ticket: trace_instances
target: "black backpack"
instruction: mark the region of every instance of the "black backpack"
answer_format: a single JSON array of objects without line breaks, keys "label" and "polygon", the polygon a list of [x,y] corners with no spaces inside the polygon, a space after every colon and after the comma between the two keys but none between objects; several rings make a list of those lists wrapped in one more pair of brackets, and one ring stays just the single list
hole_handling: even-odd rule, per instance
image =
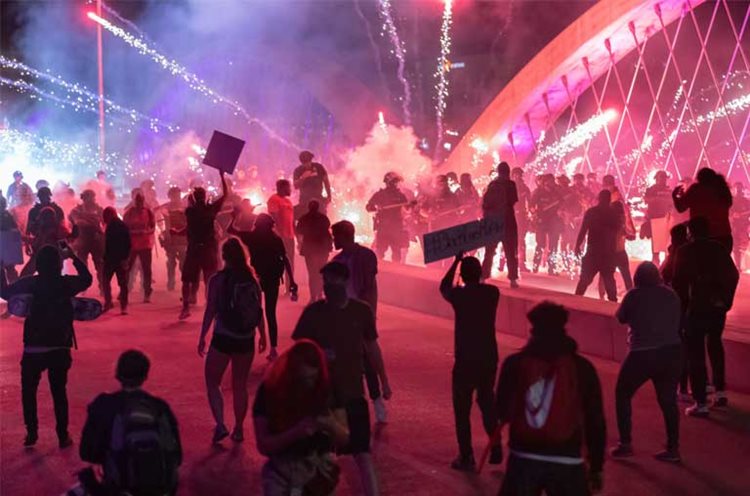
[{"label": "black backpack", "polygon": [[121,410],[114,418],[109,445],[104,466],[107,482],[119,491],[125,492],[134,496],[160,496],[172,493],[177,484],[177,451],[178,443],[171,426],[166,410],[151,397],[127,397]]},{"label": "black backpack", "polygon": [[233,273],[226,270],[222,272],[224,279],[222,291],[222,296],[219,311],[219,319],[224,327],[234,334],[245,335],[251,334],[260,323],[262,317],[261,294],[260,287],[251,273]]}]

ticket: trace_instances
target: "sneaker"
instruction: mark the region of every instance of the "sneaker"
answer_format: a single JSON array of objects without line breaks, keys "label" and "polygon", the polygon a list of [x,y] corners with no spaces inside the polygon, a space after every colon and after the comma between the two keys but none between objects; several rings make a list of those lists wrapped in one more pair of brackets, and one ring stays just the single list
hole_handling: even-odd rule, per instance
[{"label": "sneaker", "polygon": [[178,317],[179,320],[185,320],[190,317],[190,313],[189,309],[185,308],[183,308]]},{"label": "sneaker", "polygon": [[34,432],[28,432],[26,436],[24,442],[24,447],[29,447],[33,446],[37,443],[38,439],[38,433]]},{"label": "sneaker", "polygon": [[503,457],[502,446],[493,446],[491,449],[490,455],[488,463],[491,465],[498,465],[502,464]]},{"label": "sneaker", "polygon": [[510,287],[514,289],[515,289],[519,288],[519,284],[518,284],[517,280],[511,280],[510,283]]},{"label": "sneaker", "polygon": [[458,456],[451,464],[451,468],[455,470],[467,472],[472,472],[476,471],[476,463],[474,459],[473,454],[467,457],[463,456]]},{"label": "sneaker", "polygon": [[59,448],[61,449],[65,449],[72,446],[73,445],[73,441],[69,434],[65,433],[64,435],[59,437],[58,439],[59,443]]},{"label": "sneaker", "polygon": [[681,463],[681,457],[678,449],[667,449],[657,453],[653,456],[657,460],[672,463]]},{"label": "sneaker", "polygon": [[267,360],[271,362],[275,361],[278,357],[279,356],[276,348],[274,347],[272,347],[268,355],[267,356]]},{"label": "sneaker", "polygon": [[686,409],[685,413],[687,416],[704,418],[709,416],[710,412],[707,404],[703,403],[696,403]]},{"label": "sneaker", "polygon": [[214,431],[212,442],[213,444],[217,444],[229,436],[229,432],[227,428],[223,425],[217,425]]},{"label": "sneaker", "polygon": [[725,391],[718,391],[715,395],[712,405],[715,408],[723,408],[728,406],[728,398]]},{"label": "sneaker", "polygon": [[235,443],[240,443],[244,441],[244,432],[243,432],[242,428],[235,427],[232,432],[230,437],[232,441],[237,442]]},{"label": "sneaker", "polygon": [[385,402],[382,397],[373,401],[373,406],[377,423],[382,424],[387,423],[387,412]]},{"label": "sneaker", "polygon": [[614,458],[623,458],[632,456],[634,453],[631,444],[619,443],[616,447],[610,450],[610,455]]},{"label": "sneaker", "polygon": [[693,399],[692,395],[686,392],[679,392],[678,395],[678,401],[682,403],[690,403],[694,400]]}]

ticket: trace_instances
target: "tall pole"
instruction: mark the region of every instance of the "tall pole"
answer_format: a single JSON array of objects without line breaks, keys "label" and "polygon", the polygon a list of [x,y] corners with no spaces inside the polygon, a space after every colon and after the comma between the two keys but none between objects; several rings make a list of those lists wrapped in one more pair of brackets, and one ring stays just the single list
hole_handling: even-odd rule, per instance
[{"label": "tall pole", "polygon": [[[105,160],[105,122],[104,99],[104,87],[103,64],[102,29],[101,24],[97,23],[97,48],[98,78],[99,108],[99,152],[100,164],[103,168]],[[97,16],[102,17],[102,0],[97,0]]]}]

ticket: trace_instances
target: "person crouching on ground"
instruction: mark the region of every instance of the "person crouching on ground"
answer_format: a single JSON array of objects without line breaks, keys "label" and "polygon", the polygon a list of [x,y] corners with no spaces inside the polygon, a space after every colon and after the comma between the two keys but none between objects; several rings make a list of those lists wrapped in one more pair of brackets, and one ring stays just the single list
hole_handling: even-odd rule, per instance
[{"label": "person crouching on ground", "polygon": [[643,262],[638,266],[634,277],[635,287],[626,294],[616,314],[619,321],[629,326],[629,352],[621,366],[616,385],[616,408],[620,442],[611,452],[612,457],[627,457],[633,454],[631,431],[632,427],[632,415],[631,400],[639,388],[649,379],[653,382],[666,427],[667,435],[666,450],[655,454],[656,459],[676,463],[680,461],[679,446],[679,417],[676,394],[682,365],[680,332],[681,320],[681,302],[676,293],[664,284],[657,267],[652,262]]},{"label": "person crouching on ground", "polygon": [[[500,496],[538,495],[543,491],[560,496],[586,496],[601,491],[606,432],[600,383],[596,370],[588,360],[577,353],[577,343],[567,335],[565,328],[569,314],[563,306],[550,302],[541,302],[526,315],[532,326],[530,340],[521,351],[508,357],[503,363],[498,381],[497,396],[498,417],[501,424],[509,424],[510,454]],[[581,446],[585,443],[587,449],[588,467],[584,462]]]},{"label": "person crouching on ground", "polygon": [[253,407],[253,417],[258,451],[269,458],[262,471],[263,493],[268,496],[275,496],[283,494],[312,494],[324,496],[332,493],[338,482],[339,469],[332,457],[333,448],[346,446],[349,439],[343,410],[332,412],[328,403],[331,390],[331,383],[324,351],[313,341],[304,339],[298,341],[273,364],[269,374],[258,388]]}]

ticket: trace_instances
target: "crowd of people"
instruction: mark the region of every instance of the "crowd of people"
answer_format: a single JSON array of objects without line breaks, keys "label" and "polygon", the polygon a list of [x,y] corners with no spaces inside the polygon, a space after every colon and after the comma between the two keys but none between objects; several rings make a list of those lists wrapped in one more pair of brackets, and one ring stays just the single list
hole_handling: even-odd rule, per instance
[{"label": "crowd of people", "polygon": [[[663,171],[645,192],[646,216],[639,235],[655,237],[656,225],[673,225],[664,263],[655,248],[653,261],[640,264],[631,279],[625,241],[637,237],[630,206],[609,175],[597,184],[596,177],[539,175],[533,193],[523,180],[523,170],[501,162],[483,194],[478,193],[469,174],[438,176],[434,187],[408,191],[396,171],[385,174],[384,185],[365,205],[374,215],[375,238],[372,250],[356,242],[355,226],[345,219],[332,223],[328,215],[333,193],[326,169],[305,150],[291,181],[280,178],[263,214],[233,191],[232,183],[221,173],[221,194],[212,198],[206,188],[196,184],[185,196],[179,187],[170,187],[167,202],[159,205],[153,181],[145,181],[131,192],[131,200],[119,216],[112,188],[101,173],[80,195],[80,204],[70,205],[71,190],[38,183],[35,203],[20,171],[0,204],[1,231],[19,231],[27,259],[19,275],[15,264],[1,261],[0,298],[31,297],[24,325],[24,350],[21,365],[22,401],[27,447],[38,443],[37,389],[44,370],[50,382],[60,449],[74,444],[68,430],[67,376],[75,343],[73,298],[97,281],[105,313],[114,311],[111,279],[117,277],[119,312],[126,315],[136,277],[140,274],[144,304],[152,301],[153,260],[157,239],[166,256],[167,290],[176,291],[178,270],[182,283],[180,320],[189,319],[203,280],[206,302],[196,350],[203,357],[208,406],[215,422],[212,443],[245,441],[244,424],[250,401],[247,384],[256,349],[272,363],[253,400],[251,413],[258,452],[269,458],[262,472],[264,495],[331,495],[340,477],[335,454],[353,456],[366,495],[380,493],[371,448],[370,398],[377,423],[387,423],[386,401],[393,396],[377,332],[378,264],[389,250],[392,262],[402,262],[413,235],[481,218],[500,217],[505,230],[498,244],[484,247],[484,260],[459,252],[439,285],[440,292],[455,310],[455,362],[451,379],[458,455],[451,465],[455,470],[474,471],[503,461],[502,427],[509,426],[509,456],[501,494],[587,494],[601,490],[606,437],[601,388],[596,371],[567,334],[567,309],[547,301],[528,312],[532,332],[526,347],[499,363],[495,324],[500,292],[489,280],[499,243],[512,288],[517,288],[521,272],[557,271],[556,253],[566,249],[582,255],[577,294],[582,295],[599,274],[600,293],[615,303],[618,297],[614,274],[619,269],[627,291],[615,315],[629,330],[629,352],[620,369],[615,392],[619,441],[611,457],[633,455],[631,399],[647,380],[653,381],[666,426],[666,449],[655,456],[667,462],[680,462],[678,396],[693,396],[687,415],[703,417],[728,404],[721,336],[740,276],[737,267],[748,240],[749,208],[740,186],[733,197],[724,177],[710,169],[700,169],[693,184],[670,189]],[[104,468],[102,481],[90,470],[81,471],[79,494],[172,494],[176,491],[182,454],[178,424],[168,404],[144,391],[150,360],[139,350],[122,353],[115,374],[123,390],[99,396],[91,403],[80,443],[81,459]],[[305,260],[311,297],[292,333],[293,346],[280,353],[277,305],[280,297],[299,298],[294,267],[297,252]],[[475,394],[488,440],[487,453],[477,462],[472,445],[470,411]],[[220,383],[231,363],[234,424],[228,429]],[[526,233],[537,236],[531,270],[526,265]],[[62,275],[66,259],[70,259],[77,275]],[[712,381],[707,378],[706,350],[712,366]],[[292,201],[293,188],[299,191],[298,203]]]}]

